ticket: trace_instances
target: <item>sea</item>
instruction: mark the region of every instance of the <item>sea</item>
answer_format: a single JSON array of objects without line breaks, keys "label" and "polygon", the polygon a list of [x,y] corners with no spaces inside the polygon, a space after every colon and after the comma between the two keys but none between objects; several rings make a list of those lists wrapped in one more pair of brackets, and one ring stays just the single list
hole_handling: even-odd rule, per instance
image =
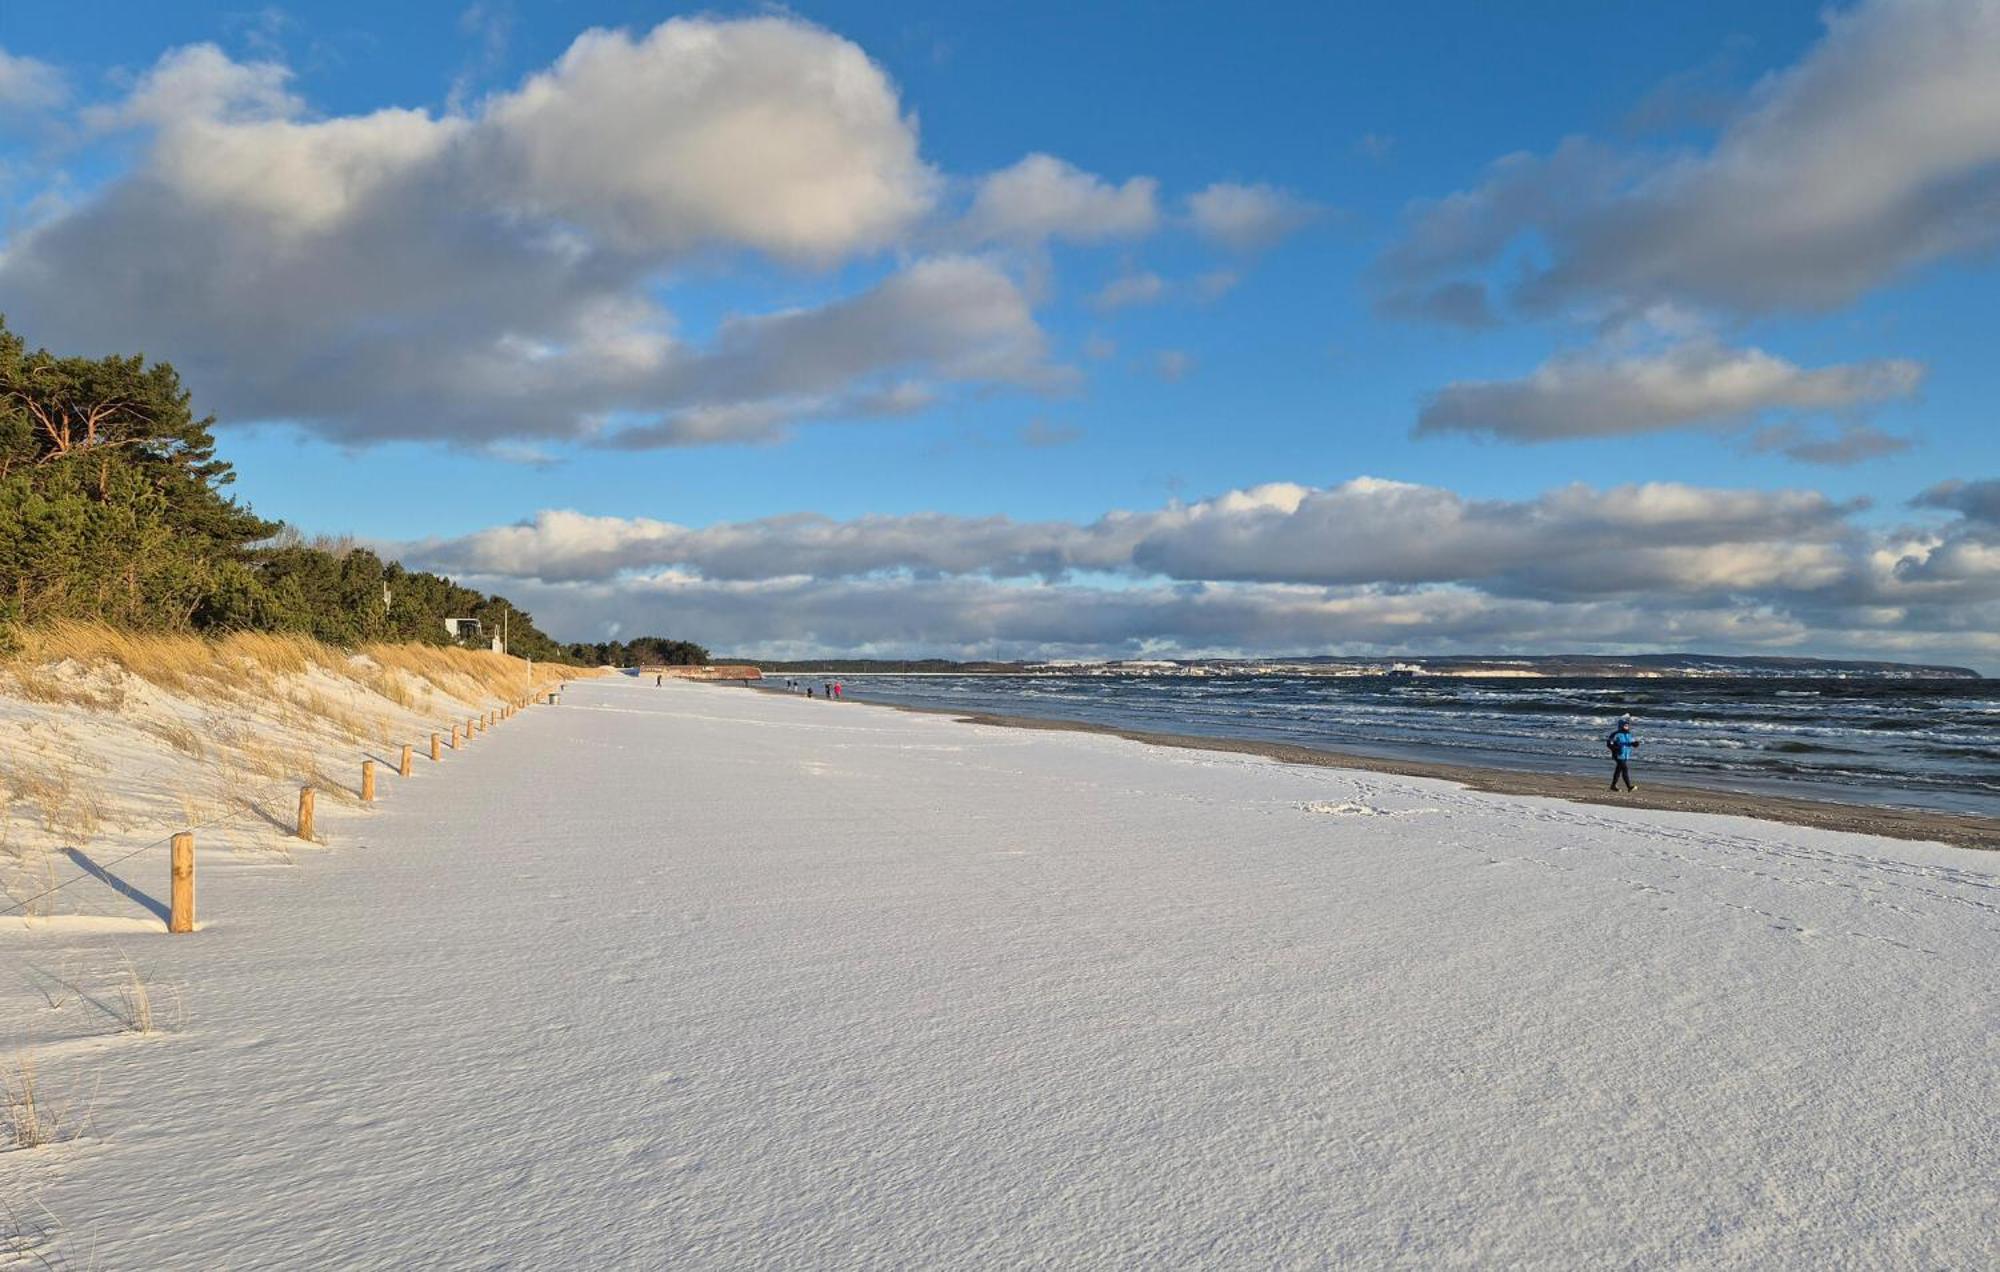
[{"label": "sea", "polygon": [[1604,740],[1621,714],[1632,714],[1641,744],[1634,767],[1637,780],[2000,817],[2000,680],[1825,677],[1541,678],[1237,675],[890,674],[842,674],[845,695],[858,700],[1082,722],[1170,733],[1275,741],[1368,755],[1609,777]]}]

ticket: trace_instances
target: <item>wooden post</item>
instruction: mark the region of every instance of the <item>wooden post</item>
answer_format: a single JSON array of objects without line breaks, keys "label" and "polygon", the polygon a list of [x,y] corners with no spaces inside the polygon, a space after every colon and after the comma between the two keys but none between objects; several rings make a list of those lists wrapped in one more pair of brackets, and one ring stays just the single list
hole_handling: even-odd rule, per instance
[{"label": "wooden post", "polygon": [[450,745],[453,750],[459,749],[461,743],[459,726],[455,723],[451,728],[451,734]]},{"label": "wooden post", "polygon": [[194,929],[195,894],[194,889],[194,835],[190,832],[180,832],[172,837],[170,855],[170,912],[167,931],[176,934],[191,933]]},{"label": "wooden post", "polygon": [[433,762],[438,762],[440,758],[440,735],[436,732],[432,732],[430,736],[430,757]]},{"label": "wooden post", "polygon": [[413,748],[410,744],[404,744],[401,751],[399,772],[399,776],[408,779],[412,774]]},{"label": "wooden post", "polygon": [[375,776],[376,762],[372,759],[363,760],[360,796],[364,803],[373,802],[375,795]]},{"label": "wooden post", "polygon": [[312,840],[315,796],[315,789],[310,786],[303,786],[300,791],[299,798],[296,836],[303,840]]}]

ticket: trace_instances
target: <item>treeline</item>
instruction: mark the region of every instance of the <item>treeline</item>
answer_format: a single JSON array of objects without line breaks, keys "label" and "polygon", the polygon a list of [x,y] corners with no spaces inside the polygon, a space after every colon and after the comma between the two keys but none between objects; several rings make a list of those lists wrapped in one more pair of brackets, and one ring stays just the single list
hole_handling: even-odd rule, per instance
[{"label": "treeline", "polygon": [[[96,621],[124,629],[297,632],[342,646],[385,640],[482,646],[504,631],[510,652],[537,659],[569,661],[600,648],[558,644],[506,598],[459,586],[447,578],[406,568],[346,541],[308,541],[229,496],[233,466],[217,457],[212,417],[197,417],[174,368],[135,356],[92,359],[32,350],[0,320],[0,645],[13,626],[65,619]],[[448,633],[446,620],[476,620]]]},{"label": "treeline", "polygon": [[711,656],[707,649],[691,642],[658,637],[638,637],[629,642],[572,643],[562,647],[568,660],[589,665],[608,665],[618,667],[658,666],[698,666],[710,664]]}]

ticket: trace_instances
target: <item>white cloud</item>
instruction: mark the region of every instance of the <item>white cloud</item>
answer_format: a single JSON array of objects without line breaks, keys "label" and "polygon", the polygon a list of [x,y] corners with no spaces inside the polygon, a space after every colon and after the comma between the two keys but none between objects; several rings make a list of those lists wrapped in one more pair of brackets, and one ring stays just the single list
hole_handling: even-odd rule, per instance
[{"label": "white cloud", "polygon": [[718,645],[947,653],[1117,652],[1139,648],[1306,650],[1346,644],[1575,648],[1612,644],[1786,648],[1810,641],[1819,652],[1892,649],[1990,662],[2000,651],[2000,482],[1948,483],[1918,497],[1917,506],[1953,514],[1941,527],[1876,532],[1856,525],[1858,507],[1805,491],[1756,492],[1653,483],[1599,490],[1574,484],[1525,500],[1473,500],[1439,488],[1365,478],[1326,488],[1277,483],[1082,523],[923,514],[838,520],[811,513],[695,528],[657,520],[546,512],[525,523],[394,548],[409,562],[461,573],[526,601],[565,630],[583,630],[612,616],[644,624],[651,606],[675,605],[676,629]]},{"label": "white cloud", "polygon": [[928,209],[935,181],[887,77],[853,44],[798,21],[769,18],[740,22],[673,20],[642,36],[589,31],[551,69],[459,116],[390,109],[357,116],[311,117],[276,63],[237,64],[209,45],[170,52],[116,106],[96,112],[98,127],[140,129],[151,145],[138,169],[7,243],[0,274],[10,320],[41,344],[80,351],[143,349],[174,360],[203,403],[229,422],[289,420],[342,442],[427,437],[485,449],[504,441],[599,438],[608,419],[654,421],[614,440],[624,446],[771,439],[798,421],[903,414],[949,383],[1045,387],[1062,374],[1041,364],[1042,339],[1021,289],[993,263],[966,257],[923,258],[818,311],[739,316],[705,344],[682,339],[657,290],[667,272],[701,248],[758,251],[786,261],[852,258],[900,239]]},{"label": "white cloud", "polygon": [[737,244],[782,256],[825,261],[889,244],[928,209],[935,177],[918,155],[915,125],[902,114],[894,86],[859,47],[819,29],[782,17],[735,22],[674,19],[636,40],[621,31],[586,31],[553,67],[487,105],[472,156],[491,191],[517,212],[586,229],[621,250],[678,252],[706,242]]},{"label": "white cloud", "polygon": [[1922,384],[1923,367],[1907,360],[1886,360],[1808,369],[1754,348],[1732,349],[1699,336],[1654,352],[1622,356],[1595,351],[1557,356],[1521,380],[1457,382],[1432,395],[1419,412],[1417,433],[1476,433],[1519,442],[1614,436],[1738,423],[1778,410],[1818,413],[1847,411],[1909,396]]},{"label": "white cloud", "polygon": [[1031,243],[1053,239],[1088,243],[1143,237],[1158,226],[1157,181],[1148,177],[1134,177],[1117,186],[1048,154],[1031,154],[1009,168],[988,175],[980,183],[965,222],[965,231],[976,240]]},{"label": "white cloud", "polygon": [[1780,453],[1801,462],[1838,466],[1850,466],[1910,450],[1916,444],[1912,438],[1888,433],[1867,424],[1848,423],[1829,433],[1812,429],[1794,420],[1759,429],[1750,436],[1750,448],[1761,453]]},{"label": "white cloud", "polygon": [[1115,656],[1154,652],[1373,652],[1408,649],[1414,641],[1427,650],[1616,646],[1647,647],[1663,638],[1702,645],[1789,646],[1803,636],[1797,625],[1778,615],[1736,609],[1667,614],[1620,602],[1577,606],[1494,598],[1451,588],[1426,591],[1297,588],[1277,585],[1145,586],[1109,591],[1065,584],[1000,584],[978,579],[882,578],[831,589],[801,578],[725,584],[669,571],[608,584],[540,584],[468,578],[474,586],[504,586],[554,632],[600,632],[611,613],[623,616],[626,627],[688,634],[717,649],[760,657],[804,656],[829,651],[880,657],[931,655],[983,657]]},{"label": "white cloud", "polygon": [[1312,588],[1278,584],[1142,585],[1113,590],[1063,583],[1008,584],[977,578],[878,577],[831,587],[803,577],[728,582],[665,570],[606,583],[553,584],[469,575],[463,581],[474,587],[503,589],[555,633],[597,636],[611,623],[691,637],[721,651],[769,659],[833,653],[883,657],[1041,658],[1187,654],[1476,652],[1651,651],[1663,646],[1699,650],[1882,657],[1887,650],[1909,657],[1991,664],[2000,657],[2000,639],[1990,627],[1817,626],[1781,608],[1740,602],[1664,606],[1650,598],[1565,602],[1493,596],[1462,588]]},{"label": "white cloud", "polygon": [[238,63],[213,44],[196,44],[169,51],[140,78],[129,95],[115,106],[93,108],[85,113],[92,126],[105,129],[146,124],[168,127],[202,128],[214,124],[247,124],[293,117],[303,112],[304,103],[289,91],[290,70],[274,62]]},{"label": "white cloud", "polygon": [[1189,218],[1197,232],[1235,251],[1250,251],[1268,247],[1309,223],[1317,213],[1314,205],[1289,193],[1265,184],[1214,183],[1187,199]]},{"label": "white cloud", "polygon": [[1159,275],[1151,272],[1127,273],[1113,279],[1090,297],[1090,304],[1103,312],[1132,306],[1155,303],[1165,296],[1168,286]]},{"label": "white cloud", "polygon": [[[1145,176],[1114,184],[1042,153],[983,179],[963,221],[941,224],[935,200],[945,181],[920,155],[916,125],[886,74],[855,44],[793,17],[673,19],[644,32],[587,30],[554,64],[476,102],[455,91],[446,112],[389,108],[347,115],[316,112],[279,60],[237,61],[208,43],[168,51],[119,98],[82,109],[90,145],[139,145],[137,163],[81,198],[37,200],[0,249],[0,294],[11,322],[39,344],[86,353],[141,349],[174,362],[199,400],[226,423],[288,422],[346,445],[406,438],[549,457],[551,444],[685,445],[782,439],[795,424],[905,415],[952,392],[1058,388],[1076,372],[1049,365],[1032,306],[1053,292],[1048,241],[1102,242],[1148,235],[1161,221],[1156,182]],[[724,278],[745,254],[859,281],[811,312],[758,313],[753,299],[712,334],[681,331],[672,287],[695,271]],[[0,60],[0,93],[46,99],[54,72],[25,58]],[[1136,275],[1107,292],[1106,304],[1135,303],[1168,291],[1157,276]],[[492,35],[496,10],[475,5],[466,22]],[[936,255],[947,242],[986,253]]]},{"label": "white cloud", "polygon": [[901,377],[919,373],[947,381],[1053,388],[1063,374],[1044,361],[1045,340],[1018,288],[1002,270],[978,258],[946,257],[921,260],[860,296],[817,309],[731,320],[724,325],[711,349],[671,356],[647,381],[646,397],[682,404],[658,422],[609,435],[607,443],[624,448],[737,440],[769,440],[793,420],[900,415],[929,406],[935,397],[925,385]]},{"label": "white cloud", "polygon": [[0,47],[0,115],[16,111],[41,111],[59,106],[68,98],[67,79],[54,66],[31,57],[12,54]]},{"label": "white cloud", "polygon": [[1623,155],[1581,140],[1569,141],[1546,158],[1514,154],[1497,162],[1482,185],[1418,209],[1405,237],[1382,261],[1390,308],[1408,310],[1426,293],[1501,261],[1517,242],[1534,235],[1547,251],[1512,291],[1531,310],[1608,300],[1630,306],[1674,299],[1741,313],[1829,309],[1926,263],[2000,245],[2000,79],[2000,6],[1989,0],[1871,0],[1828,16],[1826,35],[1796,66],[1763,79],[1706,152]]},{"label": "white cloud", "polygon": [[896,570],[1017,577],[1109,572],[1193,582],[1279,582],[1296,584],[1459,583],[1538,593],[1625,591],[1661,586],[1705,591],[1822,572],[1838,558],[1827,554],[1846,534],[1848,508],[1813,493],[1728,491],[1658,483],[1598,491],[1572,485],[1528,501],[1475,501],[1435,488],[1363,477],[1330,489],[1275,483],[1147,512],[1114,512],[1087,524],[946,516],[872,516],[844,522],[809,514],[693,529],[659,521],[545,512],[529,522],[450,540],[403,545],[414,559],[449,568],[559,580],[607,578],[626,570],[673,566],[725,578],[846,577]]}]

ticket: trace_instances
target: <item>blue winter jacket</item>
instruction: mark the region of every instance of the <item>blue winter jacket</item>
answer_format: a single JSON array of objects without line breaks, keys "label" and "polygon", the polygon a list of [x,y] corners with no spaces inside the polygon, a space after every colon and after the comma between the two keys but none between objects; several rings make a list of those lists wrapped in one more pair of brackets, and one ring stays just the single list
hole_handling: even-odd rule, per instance
[{"label": "blue winter jacket", "polygon": [[1606,740],[1615,760],[1628,762],[1631,758],[1633,750],[1638,744],[1634,736],[1627,730],[1620,728],[1612,733]]}]

